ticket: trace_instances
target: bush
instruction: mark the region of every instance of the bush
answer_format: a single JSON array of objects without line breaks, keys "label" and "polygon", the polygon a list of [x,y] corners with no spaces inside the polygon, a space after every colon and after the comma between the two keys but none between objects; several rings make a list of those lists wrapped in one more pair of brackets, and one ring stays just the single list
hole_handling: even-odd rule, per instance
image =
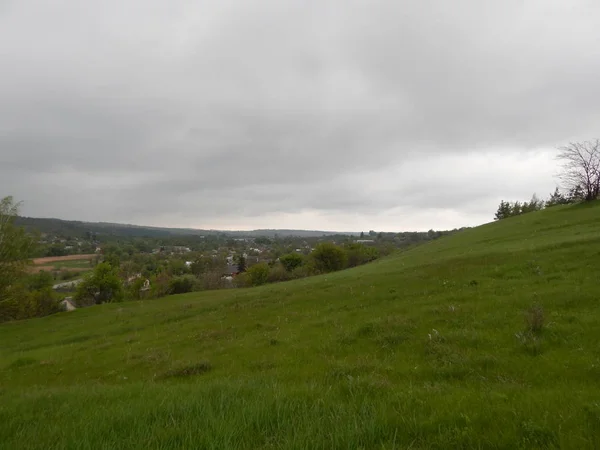
[{"label": "bush", "polygon": [[189,275],[186,275],[174,278],[170,282],[169,286],[169,290],[170,294],[179,294],[191,292],[195,290],[196,282],[196,277]]},{"label": "bush", "polygon": [[84,281],[78,285],[74,300],[79,304],[84,305],[99,304],[107,302],[115,302],[123,300],[124,293],[122,284],[117,272],[118,268],[113,268],[109,263],[101,263],[96,267],[91,275],[84,279]]},{"label": "bush", "polygon": [[59,272],[58,278],[63,281],[65,281],[77,278],[79,275],[79,273],[74,271],[69,271],[64,269]]},{"label": "bush", "polygon": [[210,272],[203,273],[201,277],[201,283],[202,289],[207,290],[219,289],[225,287],[224,283],[222,279],[222,272],[218,271],[208,271]]},{"label": "bush", "polygon": [[283,266],[287,272],[291,272],[295,269],[303,264],[304,260],[301,254],[295,253],[290,253],[280,257],[280,261]]},{"label": "bush", "polygon": [[268,265],[264,263],[259,263],[252,266],[245,272],[247,281],[250,286],[257,286],[262,285],[268,282],[269,275],[270,269]]},{"label": "bush", "polygon": [[332,243],[326,242],[317,245],[311,255],[314,262],[315,267],[319,272],[324,273],[340,270],[346,268],[347,258],[346,252],[341,248]]},{"label": "bush", "polygon": [[48,287],[52,287],[54,281],[52,276],[49,272],[41,271],[36,274],[30,275],[27,281],[27,286],[29,290],[33,291],[37,290],[41,290]]},{"label": "bush", "polygon": [[318,272],[315,267],[314,264],[304,264],[304,265],[297,267],[291,274],[294,279],[304,278],[318,274]]},{"label": "bush", "polygon": [[42,317],[62,311],[59,299],[50,287],[47,287],[40,290],[30,292],[28,296],[29,312],[25,317]]},{"label": "bush", "polygon": [[141,291],[147,278],[141,277],[134,280],[127,288],[126,292],[127,298],[135,300],[139,300],[143,298],[147,295],[147,291]]},{"label": "bush", "polygon": [[346,246],[347,260],[348,267],[355,267],[369,262],[375,260],[379,256],[379,252],[376,248],[372,247],[368,247],[362,244],[358,243],[353,243]]},{"label": "bush", "polygon": [[269,272],[267,281],[270,283],[286,281],[291,280],[293,277],[291,273],[281,264],[277,264],[271,268]]},{"label": "bush", "polygon": [[535,304],[528,309],[525,315],[526,331],[537,335],[541,333],[544,325],[544,312],[542,306],[537,304]]},{"label": "bush", "polygon": [[248,279],[247,272],[243,272],[245,273],[240,274],[233,278],[232,285],[233,287],[238,288],[242,288],[249,287],[250,285]]},{"label": "bush", "polygon": [[25,285],[21,284],[11,287],[10,293],[10,301],[2,301],[0,309],[0,322],[14,320],[28,319],[34,317],[40,317],[56,313],[61,311],[60,300],[50,287],[43,287],[37,290],[29,291]]}]

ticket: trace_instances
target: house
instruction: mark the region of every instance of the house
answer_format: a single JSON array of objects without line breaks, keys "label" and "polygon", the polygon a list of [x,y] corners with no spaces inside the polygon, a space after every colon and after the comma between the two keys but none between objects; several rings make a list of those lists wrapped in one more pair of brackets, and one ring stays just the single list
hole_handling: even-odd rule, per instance
[{"label": "house", "polygon": [[60,304],[64,311],[72,311],[76,309],[78,309],[77,308],[74,302],[71,297],[67,297],[61,301]]},{"label": "house", "polygon": [[239,273],[237,265],[231,264],[227,264],[227,266],[225,270],[223,275],[224,277],[231,276],[233,277],[234,276],[238,275]]}]

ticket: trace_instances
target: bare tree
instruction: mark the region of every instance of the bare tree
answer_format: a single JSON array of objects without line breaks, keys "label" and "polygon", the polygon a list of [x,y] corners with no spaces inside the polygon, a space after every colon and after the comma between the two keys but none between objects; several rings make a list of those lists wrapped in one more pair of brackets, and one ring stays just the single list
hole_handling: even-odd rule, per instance
[{"label": "bare tree", "polygon": [[595,140],[571,143],[558,149],[559,151],[558,159],[563,162],[562,167],[563,171],[559,176],[563,183],[563,187],[573,192],[580,188],[586,201],[590,201],[598,198],[600,191],[600,139]]}]

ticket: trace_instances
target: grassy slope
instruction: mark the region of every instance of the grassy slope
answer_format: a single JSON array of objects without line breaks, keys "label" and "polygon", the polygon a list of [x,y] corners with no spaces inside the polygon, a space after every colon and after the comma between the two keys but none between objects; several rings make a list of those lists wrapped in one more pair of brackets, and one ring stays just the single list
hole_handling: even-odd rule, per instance
[{"label": "grassy slope", "polygon": [[[260,288],[181,295],[153,301],[106,305],[44,318],[0,326],[0,447],[13,448],[312,448],[600,448],[600,288],[598,277],[600,254],[600,204],[554,208],[465,231],[357,269]],[[536,301],[544,305],[546,325],[539,342],[523,341],[514,336],[524,329],[524,311]]]}]

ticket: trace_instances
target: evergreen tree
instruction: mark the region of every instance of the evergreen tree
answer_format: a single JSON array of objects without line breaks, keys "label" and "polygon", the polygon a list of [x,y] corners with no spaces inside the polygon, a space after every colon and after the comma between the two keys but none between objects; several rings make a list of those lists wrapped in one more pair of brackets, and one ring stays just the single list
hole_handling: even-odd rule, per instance
[{"label": "evergreen tree", "polygon": [[586,196],[583,189],[581,185],[577,185],[574,187],[569,191],[567,199],[569,203],[577,203],[584,200]]},{"label": "evergreen tree", "polygon": [[508,215],[512,216],[516,216],[522,214],[523,210],[523,205],[518,201],[517,201],[512,204],[510,214]]},{"label": "evergreen tree", "polygon": [[555,191],[550,196],[550,197],[546,203],[546,207],[550,207],[565,204],[569,203],[568,202],[567,198],[561,193],[558,187],[556,187]]},{"label": "evergreen tree", "polygon": [[246,259],[243,254],[239,256],[237,268],[239,273],[241,273],[245,272],[247,268]]},{"label": "evergreen tree", "polygon": [[509,203],[502,200],[495,215],[494,220],[499,220],[504,219],[510,216],[511,214],[511,208]]}]

